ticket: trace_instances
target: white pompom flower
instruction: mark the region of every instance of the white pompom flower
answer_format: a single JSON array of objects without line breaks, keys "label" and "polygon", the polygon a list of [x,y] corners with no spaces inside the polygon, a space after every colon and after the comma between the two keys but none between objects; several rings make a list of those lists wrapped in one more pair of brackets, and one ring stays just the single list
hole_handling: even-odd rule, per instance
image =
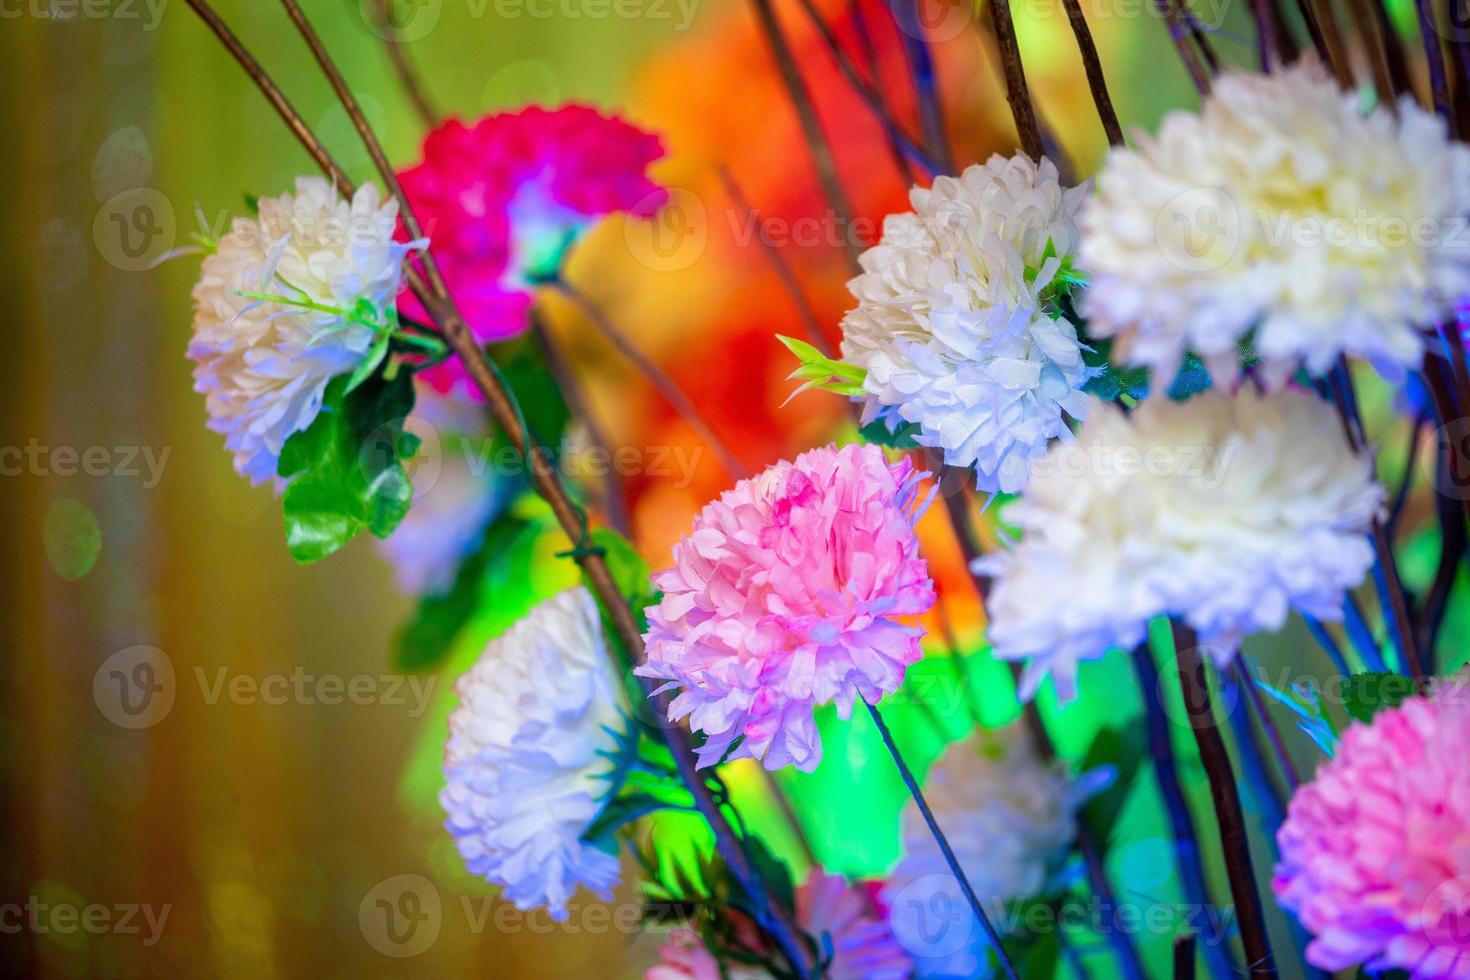
[{"label": "white pompom flower", "polygon": [[1420,363],[1426,333],[1452,312],[1452,302],[1470,289],[1470,148],[1449,138],[1444,123],[1405,97],[1394,111],[1384,104],[1366,111],[1359,95],[1344,93],[1318,64],[1305,62],[1265,76],[1235,71],[1220,76],[1199,115],[1181,111],[1166,116],[1155,139],[1139,135],[1136,149],[1114,148],[1097,178],[1097,195],[1083,210],[1080,260],[1091,281],[1081,303],[1092,335],[1117,337],[1114,355],[1172,380],[1186,351],[1198,353],[1219,383],[1232,383],[1239,375],[1238,345],[1249,340],[1261,362],[1256,377],[1276,388],[1302,366],[1315,376],[1326,372],[1342,353],[1367,357],[1391,378]]},{"label": "white pompom flower", "polygon": [[1089,377],[1075,328],[1044,299],[1075,250],[1078,234],[1075,218],[1088,187],[1063,189],[1053,163],[1018,155],[968,167],[959,177],[940,176],[930,189],[911,190],[913,212],[887,216],[881,241],[861,256],[862,273],[848,284],[859,305],[844,317],[843,361],[864,371],[865,422],[881,417],[890,424],[915,423],[918,444],[942,450],[947,464],[975,470],[980,490],[1014,492],[1025,484],[1030,465],[1087,405],[1081,389]]},{"label": "white pompom flower", "polygon": [[[210,428],[223,434],[237,471],[256,484],[275,478],[281,448],[292,434],[307,428],[319,413],[327,381],[360,365],[373,343],[376,331],[360,319],[364,307],[391,326],[407,253],[425,242],[395,243],[396,202],[383,202],[375,185],[363,185],[349,203],[323,178],[297,178],[294,193],[259,200],[257,217],[234,219],[230,230],[203,261],[200,280],[194,288],[195,314],[188,356],[196,362],[195,389],[205,395]],[[241,293],[279,296],[291,302],[262,301]]]},{"label": "white pompom flower", "polygon": [[[981,731],[948,747],[925,777],[924,795],[984,908],[997,920],[1008,905],[1043,893],[1058,875],[1078,828],[1077,813],[1081,806],[1115,777],[1111,769],[1097,770],[1074,780],[1060,767],[1042,762],[1021,726],[1013,725],[1003,729]],[[910,802],[903,814],[903,854],[882,892],[895,935],[913,957],[918,978],[965,978],[989,976],[989,943],[916,806]]]},{"label": "white pompom flower", "polygon": [[1291,608],[1322,619],[1340,619],[1343,594],[1360,583],[1374,560],[1368,534],[1383,505],[1384,489],[1374,480],[1371,454],[1352,451],[1333,407],[1311,394],[1293,388],[1262,395],[1249,388],[1232,398],[1212,390],[1183,402],[1150,398],[1129,415],[1115,405],[1097,404],[1072,443],[1058,444],[1037,467],[1025,493],[1002,514],[1023,531],[1019,544],[976,561],[976,569],[993,575],[988,629],[997,657],[1028,661],[1021,693],[1030,698],[1044,675],[1051,674],[1061,701],[1074,697],[1077,661],[1099,658],[1111,647],[1131,648],[1143,640],[1151,617],[1178,616],[1227,662],[1245,635],[1281,629]]},{"label": "white pompom flower", "polygon": [[628,721],[618,676],[609,657],[596,602],[580,585],[547,599],[487,646],[478,663],[456,683],[460,702],[452,713],[444,767],[447,784],[440,797],[450,831],[469,870],[504,888],[502,895],[520,909],[545,908],[553,920],[566,920],[568,899],[582,885],[606,900],[620,879],[618,858],[580,839],[597,814],[608,786],[604,778]]}]

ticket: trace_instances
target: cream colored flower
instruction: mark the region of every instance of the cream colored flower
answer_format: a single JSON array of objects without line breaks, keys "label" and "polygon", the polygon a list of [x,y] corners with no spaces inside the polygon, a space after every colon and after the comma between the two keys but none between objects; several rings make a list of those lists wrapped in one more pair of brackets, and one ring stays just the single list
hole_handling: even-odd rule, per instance
[{"label": "cream colored flower", "polygon": [[980,559],[976,567],[995,576],[989,602],[989,635],[999,658],[1028,661],[1022,695],[1030,698],[1043,676],[1051,674],[1063,701],[1073,696],[1077,661],[1101,657],[1110,646],[1129,648],[1143,640],[1149,619],[1163,614],[1181,617],[1209,644],[1229,656],[1243,635],[1281,628],[1291,607],[1324,619],[1338,619],[1344,592],[1360,583],[1374,559],[1367,535],[1385,494],[1373,479],[1371,456],[1352,452],[1335,411],[1316,396],[1293,389],[1262,396],[1248,388],[1233,398],[1211,391],[1182,402],[1151,398],[1130,414],[1113,405],[1098,404],[1072,443],[1058,444],[1040,464],[1022,497],[1003,512],[1024,534],[1017,546]]},{"label": "cream colored flower", "polygon": [[1087,402],[1080,390],[1088,376],[1074,326],[1048,309],[1042,297],[1075,249],[1078,235],[1074,217],[1088,190],[1061,188],[1055,166],[1044,158],[1039,165],[1023,154],[968,167],[960,177],[939,177],[931,189],[914,189],[910,196],[914,212],[888,216],[880,243],[861,255],[863,273],[848,284],[859,305],[844,318],[843,360],[866,371],[866,421],[881,417],[891,424],[917,423],[917,443],[942,450],[947,464],[976,470],[978,485],[984,491],[1016,491],[1025,483],[1031,462],[1045,452],[1049,440],[1067,432],[1066,415],[1079,415]]},{"label": "cream colored flower", "polygon": [[1424,334],[1450,313],[1452,301],[1470,288],[1470,149],[1448,138],[1444,124],[1405,97],[1395,113],[1383,104],[1366,112],[1359,96],[1343,93],[1317,64],[1303,63],[1266,76],[1231,71],[1220,77],[1199,115],[1176,111],[1165,118],[1155,139],[1140,135],[1136,149],[1114,148],[1097,179],[1097,195],[1083,210],[1080,260],[1091,280],[1082,302],[1092,335],[1117,337],[1115,356],[1172,380],[1187,349],[1200,355],[1218,382],[1229,383],[1239,375],[1236,347],[1254,330],[1252,344],[1261,361],[1259,377],[1274,388],[1301,366],[1320,376],[1344,353],[1368,357],[1390,375],[1420,362]]},{"label": "cream colored flower", "polygon": [[565,920],[569,897],[582,885],[606,900],[620,877],[617,858],[579,839],[598,813],[608,784],[599,777],[611,766],[604,754],[617,752],[617,732],[628,727],[621,687],[605,644],[598,607],[590,592],[579,586],[544,601],[488,646],[476,665],[456,683],[460,703],[451,715],[444,767],[447,784],[439,799],[448,815],[446,824],[470,870],[503,887],[504,897],[522,911],[543,906],[554,920]]},{"label": "cream colored flower", "polygon": [[[188,356],[196,362],[195,389],[205,394],[210,429],[223,433],[237,470],[257,484],[275,477],[280,450],[290,435],[309,426],[318,413],[327,381],[358,366],[374,338],[374,329],[349,317],[365,300],[390,326],[408,245],[393,242],[397,203],[382,202],[375,186],[364,185],[349,203],[323,178],[297,178],[295,193],[260,200],[256,218],[235,218],[230,231],[203,262],[200,280],[193,291],[195,314]],[[290,299],[289,303],[259,301],[239,294],[261,293]]]}]

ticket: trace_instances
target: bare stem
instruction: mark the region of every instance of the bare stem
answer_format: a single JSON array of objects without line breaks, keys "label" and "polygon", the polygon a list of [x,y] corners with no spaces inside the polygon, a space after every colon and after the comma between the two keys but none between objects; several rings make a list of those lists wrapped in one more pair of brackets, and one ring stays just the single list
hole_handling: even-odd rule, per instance
[{"label": "bare stem", "polygon": [[999,48],[1006,83],[1007,97],[1023,150],[1034,160],[1040,160],[1044,152],[1042,137],[1030,96],[1008,0],[989,0],[993,26]]},{"label": "bare stem", "polygon": [[748,470],[728,446],[713,430],[679,386],[661,367],[638,348],[627,335],[622,332],[592,298],[566,281],[558,279],[551,285],[576,304],[594,325],[628,360],[632,362],[669,404],[716,454],[729,475],[737,480],[749,476]]},{"label": "bare stem", "polygon": [[394,0],[377,0],[376,9],[379,32],[384,39],[389,59],[405,92],[425,126],[431,130],[438,125],[439,116],[428,96],[427,91],[409,59],[404,42],[392,19],[390,8]]},{"label": "bare stem", "polygon": [[1005,974],[1012,980],[1020,979],[1004,948],[999,934],[990,920],[948,841],[938,824],[911,771],[904,760],[891,734],[875,705],[865,701],[870,714],[902,778],[973,912],[981,924]]},{"label": "bare stem", "polygon": [[1109,93],[1097,49],[1086,21],[1079,0],[1063,0],[1066,11],[1079,48],[1080,55],[1099,118],[1110,145],[1121,146],[1124,142],[1123,132]]},{"label": "bare stem", "polygon": [[1247,976],[1276,978],[1277,972],[1266,929],[1264,914],[1249,848],[1248,835],[1233,770],[1225,744],[1216,724],[1212,706],[1207,672],[1196,637],[1189,628],[1176,623],[1174,628],[1178,676],[1186,710],[1199,748],[1200,758],[1208,778],[1220,835],[1220,841],[1247,961]]}]

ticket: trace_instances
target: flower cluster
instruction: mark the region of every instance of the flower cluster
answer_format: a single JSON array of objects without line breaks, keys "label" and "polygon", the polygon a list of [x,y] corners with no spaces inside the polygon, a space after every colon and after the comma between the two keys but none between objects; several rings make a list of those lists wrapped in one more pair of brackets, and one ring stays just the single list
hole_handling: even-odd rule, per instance
[{"label": "flower cluster", "polygon": [[1283,906],[1295,912],[1314,938],[1307,948],[1308,961],[1331,972],[1363,965],[1372,972],[1403,968],[1416,978],[1470,978],[1470,770],[1464,749],[1470,737],[1470,689],[1463,683],[1444,686],[1431,697],[1412,697],[1397,708],[1382,709],[1369,724],[1352,725],[1344,734],[1335,757],[1293,795],[1287,819],[1278,832],[1281,859],[1272,885]]},{"label": "flower cluster", "polygon": [[1092,279],[1082,305],[1094,334],[1117,337],[1115,356],[1152,368],[1168,382],[1187,349],[1199,354],[1219,382],[1233,381],[1240,372],[1236,346],[1249,338],[1261,362],[1257,376],[1276,386],[1300,366],[1320,376],[1342,352],[1365,356],[1390,372],[1417,366],[1423,347],[1421,333],[1451,312],[1452,301],[1470,289],[1470,149],[1447,138],[1445,124],[1406,97],[1395,107],[1381,105],[1365,112],[1358,95],[1343,93],[1319,65],[1305,62],[1265,76],[1232,71],[1218,78],[1199,115],[1178,111],[1166,117],[1156,138],[1140,138],[1137,149],[1114,149],[1097,179],[1098,194],[1082,214],[1081,260]]},{"label": "flower cluster", "polygon": [[882,416],[891,426],[906,422],[918,425],[917,443],[942,450],[947,464],[975,470],[981,490],[1015,492],[1025,484],[1032,461],[1044,453],[1050,440],[1067,433],[1067,416],[1080,417],[1087,403],[1081,388],[1089,376],[1075,328],[1045,298],[1077,246],[1076,216],[1088,187],[1063,189],[1051,160],[1035,162],[1023,154],[971,166],[959,177],[939,177],[929,189],[915,188],[910,195],[914,212],[887,216],[881,242],[861,255],[862,274],[848,284],[859,305],[844,318],[842,350],[845,362],[865,371],[866,421]]},{"label": "flower cluster", "polygon": [[998,657],[1015,660],[1029,658],[1022,693],[1029,698],[1049,672],[1063,701],[1074,696],[1077,661],[1101,657],[1110,646],[1132,647],[1144,639],[1148,620],[1159,615],[1178,615],[1197,631],[1202,642],[1229,653],[1247,633],[1281,628],[1291,607],[1322,619],[1339,619],[1343,592],[1361,581],[1374,560],[1367,533],[1385,498],[1368,455],[1352,451],[1333,408],[1312,395],[1292,389],[1264,396],[1245,389],[1234,399],[1211,391],[1181,403],[1153,397],[1129,415],[1114,406],[1097,405],[1074,442],[1055,445],[1020,499],[1003,513],[1026,533],[1018,546],[982,559],[977,567],[996,576],[989,602],[990,634]]},{"label": "flower cluster", "polygon": [[627,726],[618,679],[606,648],[597,603],[586,589],[578,586],[543,602],[501,636],[490,643],[474,667],[456,683],[460,703],[450,716],[444,769],[447,784],[439,799],[448,815],[446,824],[470,870],[503,887],[505,898],[523,910],[544,906],[553,919],[566,919],[567,901],[580,884],[606,899],[619,879],[618,858],[580,840],[597,813],[606,788],[601,778],[617,748],[617,732]]},{"label": "flower cluster", "polygon": [[202,263],[201,277],[193,292],[195,312],[188,356],[196,362],[195,389],[205,395],[210,428],[223,434],[237,471],[257,484],[275,478],[281,449],[292,434],[308,427],[318,414],[328,380],[357,367],[374,341],[374,328],[357,315],[365,302],[381,326],[391,326],[407,253],[425,243],[399,244],[393,238],[397,216],[396,202],[383,202],[375,185],[364,185],[348,202],[323,178],[297,178],[294,193],[259,200],[257,216],[237,219]]},{"label": "flower cluster", "polygon": [[[1077,832],[1077,811],[1089,794],[1089,780],[1074,782],[1060,769],[1043,764],[1019,725],[993,731],[983,731],[948,747],[928,774],[923,792],[966,874],[987,909],[1042,893]],[[919,977],[972,977],[988,975],[989,942],[973,913],[939,915],[967,910],[966,900],[917,807],[911,804],[903,815],[904,854],[885,886],[884,897],[892,906],[893,929],[915,958]]]},{"label": "flower cluster", "polygon": [[[586,106],[570,105],[554,109],[536,107],[485,116],[471,126],[452,119],[427,135],[422,162],[399,175],[415,214],[434,239],[434,253],[457,305],[478,340],[500,340],[522,333],[527,327],[533,285],[556,276],[565,253],[599,217],[619,211],[649,217],[666,201],[666,192],[646,176],[646,169],[664,153],[657,137]],[[444,388],[463,378],[462,369],[449,362],[429,375]],[[404,296],[405,310],[422,313],[415,298]]]},{"label": "flower cluster", "polygon": [[674,549],[674,566],[654,577],[663,599],[648,611],[647,658],[637,673],[669,682],[660,689],[683,688],[669,708],[672,719],[689,717],[691,726],[709,736],[699,755],[703,767],[719,762],[727,753],[761,760],[769,770],[791,765],[808,772],[820,762],[821,746],[813,715],[814,706],[834,702],[845,719],[859,697],[871,703],[898,688],[907,666],[920,658],[919,631],[894,619],[927,611],[935,595],[914,531],[920,474],[907,459],[890,464],[877,446],[814,449],[740,483],[704,508],[691,531]]}]

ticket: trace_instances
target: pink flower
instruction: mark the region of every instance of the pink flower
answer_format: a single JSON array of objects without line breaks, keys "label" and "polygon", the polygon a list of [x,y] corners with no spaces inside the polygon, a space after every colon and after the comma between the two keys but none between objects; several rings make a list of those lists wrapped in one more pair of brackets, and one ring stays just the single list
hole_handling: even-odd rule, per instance
[{"label": "pink flower", "polygon": [[[912,975],[914,963],[895,937],[887,921],[887,913],[869,889],[814,867],[796,891],[796,920],[801,929],[823,946],[830,941],[831,957],[822,976],[834,980],[901,980]],[[772,976],[767,970],[753,965],[731,962],[723,965],[692,930],[676,929],[660,951],[661,962],[645,972],[645,980],[720,980],[721,976],[736,980],[764,980]],[[757,936],[744,919],[737,919],[735,932]],[[748,952],[768,956],[756,938]]]},{"label": "pink flower", "polygon": [[[478,339],[488,342],[516,336],[526,329],[534,284],[556,275],[565,253],[600,216],[620,211],[648,218],[666,201],[667,193],[645,175],[648,166],[664,154],[659,138],[587,106],[569,105],[554,110],[537,107],[486,116],[471,126],[452,119],[426,136],[422,163],[399,174],[403,188],[433,247],[433,251],[460,311]],[[430,371],[430,380],[445,391],[465,375],[455,360]],[[400,303],[408,314],[423,317],[426,311],[406,292]]]},{"label": "pink flower", "polygon": [[832,959],[824,976],[837,980],[900,980],[912,975],[914,963],[895,936],[888,920],[887,911],[877,904],[876,897],[861,885],[850,885],[842,878],[814,868],[796,892],[796,916],[801,928],[821,944],[825,934],[831,941]]},{"label": "pink flower", "polygon": [[1470,741],[1470,687],[1457,681],[1428,697],[1413,697],[1397,708],[1383,710],[1368,724],[1353,725],[1342,738],[1336,757],[1296,793],[1278,837],[1282,857],[1272,884],[1279,899],[1315,937],[1306,950],[1309,962],[1326,970],[1340,970],[1364,963],[1371,970],[1402,968],[1416,978],[1470,978],[1470,763],[1465,750]]},{"label": "pink flower", "polygon": [[914,532],[917,492],[922,476],[907,459],[890,464],[877,446],[814,449],[740,483],[704,508],[691,531],[674,549],[674,567],[654,576],[663,600],[648,611],[647,660],[636,673],[669,681],[660,690],[683,688],[669,708],[672,720],[689,716],[691,726],[709,737],[699,752],[701,767],[717,764],[740,738],[734,757],[760,759],[769,770],[791,765],[809,772],[821,761],[821,744],[813,716],[814,707],[835,701],[841,716],[847,718],[857,697],[873,703],[899,686],[907,666],[920,658],[920,630],[900,624],[894,617],[925,613],[934,602],[934,590]]}]

